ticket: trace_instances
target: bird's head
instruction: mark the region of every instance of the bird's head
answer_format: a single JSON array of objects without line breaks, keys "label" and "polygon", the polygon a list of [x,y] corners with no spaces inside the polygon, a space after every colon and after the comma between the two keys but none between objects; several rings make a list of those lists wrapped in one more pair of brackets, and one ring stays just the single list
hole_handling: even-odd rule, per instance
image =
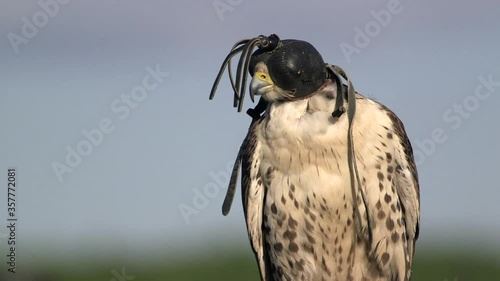
[{"label": "bird's head", "polygon": [[261,47],[252,54],[249,66],[249,72],[252,77],[250,88],[250,95],[260,95],[268,101],[294,100],[306,97],[318,89],[324,82],[327,76],[326,71],[325,64],[319,52],[308,42],[297,40],[286,40],[280,41],[276,35],[270,35],[268,40],[275,42],[273,46],[266,48]]},{"label": "bird's head", "polygon": [[[227,67],[235,96],[234,106],[241,110],[247,79],[247,70],[252,77],[250,92],[252,100],[255,95],[261,95],[268,101],[301,99],[308,96],[322,85],[327,77],[325,64],[319,52],[308,42],[297,40],[280,40],[277,35],[273,34],[269,36],[262,35],[252,39],[241,40],[235,44],[223,63],[213,87],[210,97],[212,99],[225,68]],[[237,53],[241,53],[236,74],[235,81],[231,72],[231,60]],[[254,47],[259,48],[253,53]]]},{"label": "bird's head", "polygon": [[[234,92],[234,99],[233,106],[238,107],[238,111],[241,111],[247,85],[247,70],[252,77],[250,85],[250,96],[253,102],[255,95],[261,95],[266,102],[283,101],[291,101],[306,98],[314,93],[329,79],[333,78],[337,81],[340,79],[333,66],[325,64],[320,54],[310,43],[299,40],[281,40],[276,34],[268,36],[261,35],[255,38],[238,41],[233,47],[223,63],[211,91],[210,100],[214,97],[217,87],[227,66],[231,84]],[[231,72],[231,59],[241,52],[236,71],[236,80]],[[265,105],[255,109],[258,114],[249,113],[253,118],[265,110]],[[340,102],[337,108],[341,108]],[[256,46],[257,50],[253,51]]]}]

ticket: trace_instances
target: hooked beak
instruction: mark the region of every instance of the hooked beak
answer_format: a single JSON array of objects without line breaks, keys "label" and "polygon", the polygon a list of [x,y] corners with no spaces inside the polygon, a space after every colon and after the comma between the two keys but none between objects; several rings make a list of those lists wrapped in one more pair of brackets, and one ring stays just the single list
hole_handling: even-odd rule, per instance
[{"label": "hooked beak", "polygon": [[274,85],[268,74],[261,72],[255,72],[255,73],[252,79],[250,87],[250,96],[253,102],[254,98],[254,95],[263,95],[273,89]]}]

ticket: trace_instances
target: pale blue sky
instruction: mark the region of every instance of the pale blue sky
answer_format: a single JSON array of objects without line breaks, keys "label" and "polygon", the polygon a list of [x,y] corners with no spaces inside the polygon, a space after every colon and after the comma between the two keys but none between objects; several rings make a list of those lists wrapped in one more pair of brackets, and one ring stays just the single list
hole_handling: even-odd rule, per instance
[{"label": "pale blue sky", "polygon": [[[0,150],[0,182],[6,183],[6,166],[15,166],[19,168],[18,190],[20,229],[18,236],[27,244],[47,247],[56,243],[66,249],[104,237],[109,247],[122,248],[148,244],[152,241],[171,247],[209,243],[221,237],[229,237],[247,246],[239,193],[229,217],[223,217],[220,210],[225,191],[225,185],[198,215],[191,216],[187,225],[179,210],[179,204],[191,204],[196,191],[216,183],[209,174],[225,172],[227,163],[232,163],[251,119],[232,108],[232,95],[228,80],[224,78],[214,101],[208,101],[208,94],[221,63],[234,42],[261,34],[277,33],[280,37],[307,40],[319,50],[326,62],[340,65],[349,72],[358,91],[387,105],[400,116],[416,149],[424,153],[416,144],[432,136],[434,129],[447,136],[419,164],[422,205],[422,244],[448,239],[474,239],[483,244],[497,243],[500,230],[499,184],[497,179],[500,153],[497,110],[500,106],[500,87],[494,87],[490,96],[481,100],[473,97],[481,77],[500,82],[499,2],[495,0],[469,1],[400,0],[398,13],[392,15],[389,23],[370,38],[370,42],[347,60],[339,47],[342,42],[354,45],[355,28],[363,29],[373,21],[373,13],[387,8],[389,1],[317,1],[311,2],[224,0],[217,2],[238,4],[219,16],[212,1],[72,1],[59,7],[59,11],[25,43],[19,45],[17,55],[9,40],[9,32],[22,36],[23,16],[33,23],[32,16],[42,10],[37,1],[2,1],[0,11]],[[75,148],[85,138],[80,131],[95,129],[104,118],[110,119],[114,128],[72,172],[64,175],[60,183],[51,166],[54,161],[65,163],[66,145]],[[113,102],[139,85],[148,72],[145,68],[157,66],[169,75],[123,120],[111,109]],[[468,101],[467,119],[454,112],[454,104],[461,104]],[[5,194],[1,194],[0,213],[5,214]],[[252,106],[248,98],[245,107]],[[1,230],[6,220],[0,220]]]}]

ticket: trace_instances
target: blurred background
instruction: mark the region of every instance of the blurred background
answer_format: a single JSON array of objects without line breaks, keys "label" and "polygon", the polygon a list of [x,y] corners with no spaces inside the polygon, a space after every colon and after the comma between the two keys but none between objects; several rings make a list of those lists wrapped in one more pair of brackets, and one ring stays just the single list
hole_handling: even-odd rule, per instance
[{"label": "blurred background", "polygon": [[[232,91],[226,76],[222,81],[214,101],[208,101],[209,90],[223,60],[236,40],[275,33],[283,39],[292,38],[309,41],[318,49],[326,62],[339,65],[349,72],[358,91],[390,107],[402,119],[415,150],[421,185],[421,232],[417,247],[413,280],[439,281],[500,280],[500,188],[498,180],[500,148],[497,110],[500,106],[500,4],[497,0],[459,1],[403,0],[290,2],[286,1],[211,0],[207,1],[30,0],[22,1],[0,0],[0,194],[0,280],[258,280],[257,270],[247,237],[239,194],[229,216],[223,217],[220,211],[231,167],[251,119],[232,108]],[[16,275],[8,272],[7,183],[7,168],[16,167]],[[244,108],[253,106],[248,98]]]}]

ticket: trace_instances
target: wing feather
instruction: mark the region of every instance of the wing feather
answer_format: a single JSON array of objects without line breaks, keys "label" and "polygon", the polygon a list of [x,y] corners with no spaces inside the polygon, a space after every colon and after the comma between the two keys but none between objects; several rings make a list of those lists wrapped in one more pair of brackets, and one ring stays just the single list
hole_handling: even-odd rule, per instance
[{"label": "wing feather", "polygon": [[397,192],[399,203],[401,207],[403,217],[403,221],[406,231],[406,271],[407,280],[409,280],[411,275],[411,268],[415,247],[415,243],[419,235],[420,213],[420,192],[418,174],[411,144],[406,132],[403,124],[399,118],[390,110],[384,106],[383,107],[393,124],[393,129],[396,136],[394,140],[399,142],[396,146],[396,151],[399,155],[395,156],[396,166],[394,172],[394,186]]},{"label": "wing feather", "polygon": [[[394,130],[398,137],[403,153],[399,159],[399,166],[396,167],[397,175],[397,189],[406,218],[406,226],[409,238],[412,238],[414,244],[419,234],[420,212],[420,192],[418,174],[411,144],[406,132],[403,124],[399,118],[390,110],[386,109],[389,117],[392,121],[394,125]],[[413,254],[413,250],[409,253]]]},{"label": "wing feather", "polygon": [[262,234],[263,220],[263,209],[265,192],[259,166],[260,145],[258,138],[258,132],[262,119],[258,120],[254,120],[250,127],[247,135],[240,149],[239,157],[241,158],[242,179],[241,183],[242,187],[242,198],[248,234],[255,256],[257,260],[261,277],[261,280],[271,280],[269,270],[266,266],[268,263],[268,259],[264,244],[264,238]]},{"label": "wing feather", "polygon": [[[420,214],[419,208],[420,202],[418,176],[411,145],[402,123],[394,113],[386,107],[380,104],[374,110],[372,102],[362,102],[367,113],[360,121],[365,129],[369,128],[369,133],[365,133],[371,149],[363,151],[363,144],[357,148],[372,156],[369,169],[362,170],[368,197],[368,209],[372,223],[373,241],[366,241],[370,247],[370,254],[382,274],[391,280],[406,281],[410,279],[415,242],[418,237]],[[379,120],[374,127],[370,125],[367,118]]]}]

